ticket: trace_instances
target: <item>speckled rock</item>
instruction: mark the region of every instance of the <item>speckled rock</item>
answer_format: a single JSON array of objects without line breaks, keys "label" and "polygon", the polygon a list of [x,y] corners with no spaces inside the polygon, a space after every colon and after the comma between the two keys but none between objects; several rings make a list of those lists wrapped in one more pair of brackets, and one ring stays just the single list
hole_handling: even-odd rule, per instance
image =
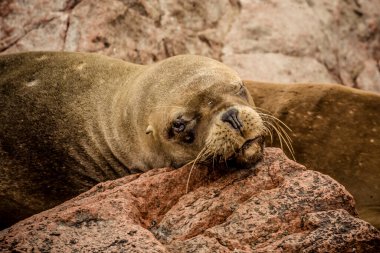
[{"label": "speckled rock", "polygon": [[113,181],[104,182],[77,197],[54,208],[28,218],[0,232],[0,251],[51,252],[297,252],[301,250],[305,252],[373,252],[380,250],[380,232],[368,223],[357,218],[352,197],[342,186],[328,176],[310,170],[286,158],[280,149],[266,148],[263,160],[252,169],[223,171],[196,166],[190,179],[190,191],[186,194],[186,183],[191,166],[173,170],[168,168],[152,170],[140,175],[132,175]]},{"label": "speckled rock", "polygon": [[[308,167],[329,175],[345,186],[355,199],[360,217],[371,223],[376,227],[380,229],[380,103],[380,94],[362,91],[337,85],[315,84],[300,84],[286,85],[280,84],[251,82],[247,81],[246,84],[257,106],[269,112],[283,121],[293,130],[289,133],[293,141],[296,160]],[[279,146],[277,141],[275,145]]]}]

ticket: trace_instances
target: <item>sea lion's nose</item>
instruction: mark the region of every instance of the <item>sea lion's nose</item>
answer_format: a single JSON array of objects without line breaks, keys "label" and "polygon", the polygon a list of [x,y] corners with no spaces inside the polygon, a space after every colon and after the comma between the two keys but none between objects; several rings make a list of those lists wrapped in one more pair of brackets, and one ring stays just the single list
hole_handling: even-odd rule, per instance
[{"label": "sea lion's nose", "polygon": [[238,110],[234,108],[231,108],[227,110],[227,111],[222,114],[221,120],[228,123],[235,129],[240,131],[240,133],[243,126],[243,125],[239,118],[238,117]]}]

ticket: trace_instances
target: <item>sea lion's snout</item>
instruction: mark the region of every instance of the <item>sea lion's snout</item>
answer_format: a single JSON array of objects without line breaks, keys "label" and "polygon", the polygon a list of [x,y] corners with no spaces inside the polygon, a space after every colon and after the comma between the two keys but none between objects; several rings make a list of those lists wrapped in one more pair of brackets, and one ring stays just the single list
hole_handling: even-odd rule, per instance
[{"label": "sea lion's snout", "polygon": [[243,125],[241,121],[238,116],[238,110],[235,108],[229,108],[227,111],[222,114],[221,119],[222,121],[230,124],[233,128],[237,130],[242,134],[242,131]]},{"label": "sea lion's snout", "polygon": [[262,156],[264,145],[264,136],[266,132],[262,119],[258,113],[250,106],[236,104],[220,111],[216,115],[210,127],[210,131],[206,140],[207,153],[211,154],[213,163],[218,162],[222,165],[225,164],[235,166],[239,168],[243,168],[251,166],[259,160]]}]

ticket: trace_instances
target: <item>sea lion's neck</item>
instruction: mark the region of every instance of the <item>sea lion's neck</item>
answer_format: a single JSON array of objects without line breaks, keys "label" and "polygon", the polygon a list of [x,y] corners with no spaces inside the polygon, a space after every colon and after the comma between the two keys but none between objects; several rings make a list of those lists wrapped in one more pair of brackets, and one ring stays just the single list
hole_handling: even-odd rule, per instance
[{"label": "sea lion's neck", "polygon": [[[118,178],[131,173],[132,169],[134,169],[133,165],[138,164],[138,162],[127,158],[133,153],[138,153],[133,149],[132,144],[136,142],[128,133],[131,128],[131,122],[122,120],[126,104],[123,104],[125,86],[130,84],[132,75],[128,75],[122,72],[116,72],[117,78],[114,82],[91,87],[91,90],[77,100],[82,101],[82,110],[80,116],[84,118],[82,127],[85,133],[81,141],[77,141],[80,156],[74,157],[77,162],[88,170],[94,171],[98,176],[96,177],[97,181],[101,181]],[[131,66],[136,69],[137,65]]]},{"label": "sea lion's neck", "polygon": [[134,126],[135,122],[130,119],[134,118],[130,114],[131,112],[127,111],[130,95],[126,90],[130,90],[134,82],[133,81],[139,73],[139,69],[135,69],[136,74],[123,77],[120,77],[120,82],[114,85],[114,86],[103,91],[103,101],[97,106],[97,110],[90,134],[94,136],[94,139],[102,142],[101,145],[97,145],[99,151],[108,163],[111,171],[108,172],[116,173],[119,177],[130,173],[136,170],[144,170],[145,168],[143,160],[140,154],[138,132],[131,133],[136,129]]}]

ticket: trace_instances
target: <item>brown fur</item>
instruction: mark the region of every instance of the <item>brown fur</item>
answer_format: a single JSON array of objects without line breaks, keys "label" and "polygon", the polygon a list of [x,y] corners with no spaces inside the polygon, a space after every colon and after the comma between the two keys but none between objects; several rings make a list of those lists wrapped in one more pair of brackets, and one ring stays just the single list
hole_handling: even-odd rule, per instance
[{"label": "brown fur", "polygon": [[[190,162],[218,162],[234,159],[242,164],[251,164],[259,158],[262,151],[261,143],[251,141],[264,133],[264,127],[259,116],[252,108],[253,102],[236,73],[221,63],[204,57],[187,55],[174,57],[149,66],[137,65],[95,54],[36,52],[0,56],[0,176],[0,226],[7,226],[22,218],[51,207],[84,191],[99,182],[120,177],[136,170],[145,171],[155,167],[172,166],[176,168]],[[239,132],[221,119],[221,115],[230,108],[238,109],[240,119],[245,127]]]}]

